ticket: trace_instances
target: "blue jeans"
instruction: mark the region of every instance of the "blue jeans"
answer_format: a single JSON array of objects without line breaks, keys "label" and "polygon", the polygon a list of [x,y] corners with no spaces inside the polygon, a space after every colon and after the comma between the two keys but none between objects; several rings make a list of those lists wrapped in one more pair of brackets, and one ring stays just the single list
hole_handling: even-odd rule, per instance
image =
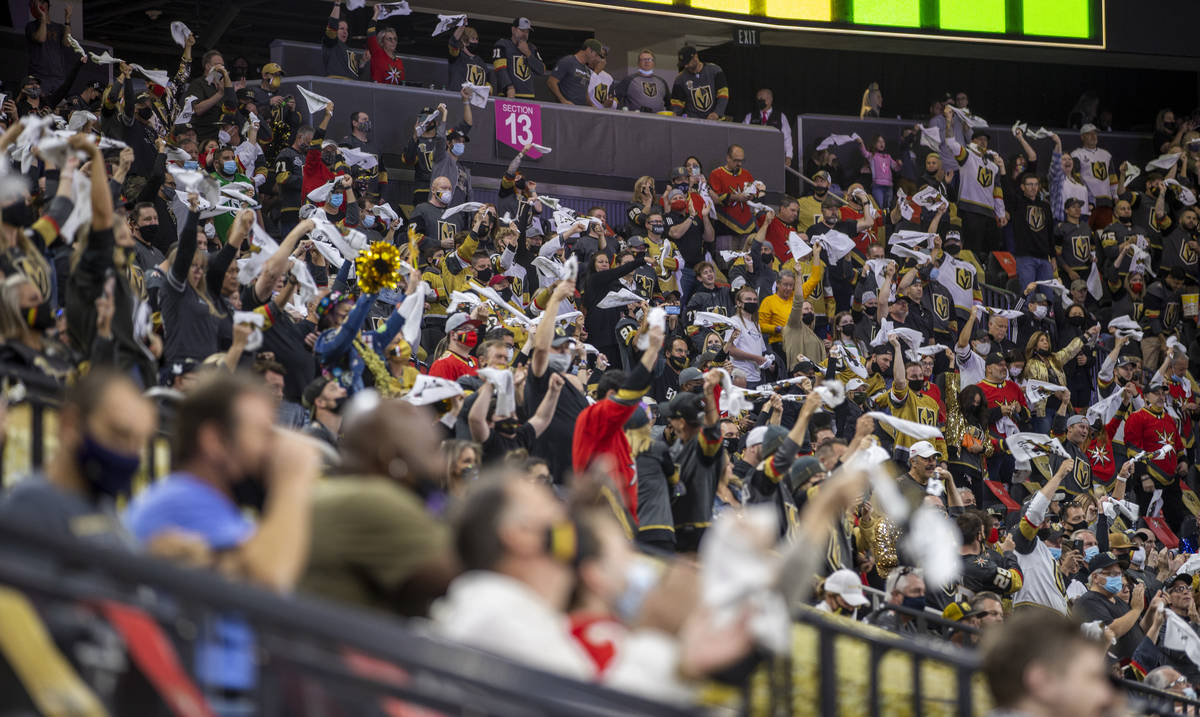
[{"label": "blue jeans", "polygon": [[1016,256],[1016,260],[1019,285],[1019,290],[1023,292],[1030,283],[1036,281],[1048,281],[1054,278],[1050,262],[1050,260],[1026,256]]},{"label": "blue jeans", "polygon": [[890,210],[894,193],[893,186],[875,184],[872,188],[871,193],[878,207],[881,211],[886,212]]},{"label": "blue jeans", "polygon": [[680,278],[679,285],[681,297],[681,306],[686,307],[696,281],[696,276],[694,270],[688,266],[684,266],[680,268]]}]

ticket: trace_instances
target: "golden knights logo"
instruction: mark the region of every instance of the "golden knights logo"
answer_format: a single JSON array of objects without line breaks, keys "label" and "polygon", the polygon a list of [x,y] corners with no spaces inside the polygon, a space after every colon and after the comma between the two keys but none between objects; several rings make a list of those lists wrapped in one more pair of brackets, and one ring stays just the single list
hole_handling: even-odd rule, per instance
[{"label": "golden knights logo", "polygon": [[23,255],[15,258],[12,263],[17,272],[25,276],[40,292],[44,300],[48,300],[51,293],[51,280],[45,264]]},{"label": "golden knights logo", "polygon": [[1092,162],[1091,167],[1092,173],[1095,178],[1099,180],[1106,180],[1108,176],[1108,166],[1107,162]]},{"label": "golden knights logo", "polygon": [[1179,254],[1181,260],[1187,264],[1195,264],[1200,257],[1187,240],[1181,244]]},{"label": "golden knights logo", "polygon": [[479,65],[472,64],[467,67],[466,81],[472,84],[481,86],[486,83],[486,73],[485,68]]},{"label": "golden knights logo", "polygon": [[594,99],[598,104],[603,105],[608,101],[608,86],[604,84],[597,84],[594,89],[593,94]]},{"label": "golden knights logo", "polygon": [[1167,302],[1164,308],[1162,316],[1163,325],[1167,327],[1173,327],[1178,319],[1180,306],[1178,301]]},{"label": "golden knights logo", "polygon": [[658,94],[658,83],[653,81],[643,81],[641,83],[643,95],[647,97],[656,97]]},{"label": "golden knights logo", "polygon": [[654,277],[639,273],[635,273],[632,278],[636,288],[636,293],[643,297],[648,298],[652,297],[655,293],[656,283]]},{"label": "golden knights logo", "polygon": [[948,297],[943,294],[937,293],[932,294],[932,305],[935,313],[942,321],[948,321],[950,317],[950,301]]},{"label": "golden knights logo", "polygon": [[955,277],[956,284],[961,288],[965,290],[972,290],[974,285],[975,273],[968,267],[964,266],[956,268]]},{"label": "golden knights logo", "polygon": [[1080,488],[1086,490],[1090,489],[1092,481],[1092,477],[1090,465],[1087,461],[1077,460],[1074,465],[1073,472],[1073,478]]},{"label": "golden knights logo", "polygon": [[517,276],[510,276],[506,275],[508,279],[512,293],[514,297],[519,297],[523,296],[523,280]]},{"label": "golden knights logo", "polygon": [[1072,251],[1075,259],[1081,262],[1089,262],[1091,259],[1091,251],[1092,247],[1090,237],[1084,234],[1080,234],[1072,237]]},{"label": "golden knights logo", "polygon": [[452,222],[445,222],[438,220],[438,237],[440,242],[444,242],[448,241],[453,242],[455,234],[457,230],[457,225]]},{"label": "golden knights logo", "polygon": [[917,422],[924,425],[937,426],[937,411],[927,407],[917,407]]},{"label": "golden knights logo", "polygon": [[421,167],[425,171],[432,172],[434,151],[432,143],[427,143],[423,142],[418,145],[419,156],[418,161]]},{"label": "golden knights logo", "polygon": [[531,78],[531,71],[528,62],[524,56],[518,53],[514,58],[513,69],[513,74],[518,80],[527,81]]},{"label": "golden knights logo", "polygon": [[707,85],[693,86],[691,80],[687,84],[693,105],[696,110],[702,112],[707,112],[713,107],[713,91],[711,86]]},{"label": "golden knights logo", "polygon": [[1140,323],[1144,312],[1144,304],[1140,301],[1134,301],[1132,304],[1132,309],[1131,318]]},{"label": "golden knights logo", "polygon": [[1046,227],[1046,220],[1045,213],[1041,207],[1037,206],[1027,206],[1026,220],[1030,230],[1035,232],[1040,231]]},{"label": "golden knights logo", "polygon": [[985,166],[980,166],[977,175],[977,180],[980,185],[984,187],[991,186],[994,180],[994,171]]}]

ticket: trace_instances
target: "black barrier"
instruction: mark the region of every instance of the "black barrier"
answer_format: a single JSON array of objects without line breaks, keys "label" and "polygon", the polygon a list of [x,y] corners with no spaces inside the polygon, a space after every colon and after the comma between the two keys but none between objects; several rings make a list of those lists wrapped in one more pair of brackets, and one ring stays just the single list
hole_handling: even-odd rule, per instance
[{"label": "black barrier", "polygon": [[[628,191],[632,197],[633,182],[642,175],[654,176],[661,188],[672,168],[681,165],[688,156],[696,155],[708,171],[723,163],[727,146],[737,143],[745,147],[745,168],[772,190],[783,188],[783,135],[773,128],[553,104],[536,103],[540,110],[542,143],[555,151],[537,159],[526,158],[522,165],[526,173],[541,183]],[[401,153],[411,138],[420,108],[447,104],[451,126],[462,118],[460,93],[412,87],[402,87],[310,76],[288,76],[280,92],[294,95],[304,121],[319,124],[323,111],[312,119],[296,84],[334,101],[336,110],[327,134],[336,140],[348,133],[350,112],[367,111],[374,120],[374,138],[391,164],[391,158]],[[496,140],[494,99],[484,108],[473,108],[474,122],[469,146],[461,161],[478,176],[500,177],[517,152]]]}]

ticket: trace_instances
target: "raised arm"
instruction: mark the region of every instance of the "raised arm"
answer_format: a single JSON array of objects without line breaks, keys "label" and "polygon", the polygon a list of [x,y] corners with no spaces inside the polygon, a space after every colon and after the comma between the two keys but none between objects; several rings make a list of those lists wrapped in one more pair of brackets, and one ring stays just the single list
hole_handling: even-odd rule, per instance
[{"label": "raised arm", "polygon": [[561,302],[575,293],[575,283],[571,281],[562,281],[555,286],[548,301],[541,320],[536,328],[533,339],[533,353],[530,368],[533,375],[539,377],[544,374],[548,365],[549,352],[554,335],[554,326]]},{"label": "raised arm", "polygon": [[491,430],[487,420],[488,409],[495,391],[491,381],[484,380],[478,390],[476,398],[468,414],[468,425],[473,440],[479,443],[484,443],[490,438]]},{"label": "raised arm", "polygon": [[305,219],[296,225],[289,233],[276,251],[266,262],[262,272],[256,280],[254,289],[256,297],[261,301],[270,296],[278,280],[288,269],[290,256],[294,252],[299,241],[316,227],[311,219]]},{"label": "raised arm", "polygon": [[561,391],[565,381],[560,374],[552,374],[549,380],[547,391],[539,405],[535,414],[529,419],[528,424],[534,428],[536,435],[540,437],[553,419]]},{"label": "raised arm", "polygon": [[105,172],[105,163],[101,152],[98,146],[88,135],[76,134],[71,137],[68,143],[69,147],[74,150],[81,150],[87,153],[89,157],[91,187],[90,196],[92,207],[92,230],[110,230],[114,225],[114,215],[113,202]]}]

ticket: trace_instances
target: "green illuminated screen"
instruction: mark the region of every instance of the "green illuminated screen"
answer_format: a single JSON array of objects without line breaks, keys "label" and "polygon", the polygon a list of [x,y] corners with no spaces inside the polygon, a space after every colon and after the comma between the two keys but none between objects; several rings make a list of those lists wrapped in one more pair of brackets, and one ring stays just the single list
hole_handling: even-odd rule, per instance
[{"label": "green illuminated screen", "polygon": [[1104,46],[1103,27],[1104,0],[545,0],[553,2],[648,11],[666,15],[679,14],[708,17],[717,20],[763,24],[773,28],[820,29],[887,34],[898,33],[936,38],[951,38],[1098,46]]}]

